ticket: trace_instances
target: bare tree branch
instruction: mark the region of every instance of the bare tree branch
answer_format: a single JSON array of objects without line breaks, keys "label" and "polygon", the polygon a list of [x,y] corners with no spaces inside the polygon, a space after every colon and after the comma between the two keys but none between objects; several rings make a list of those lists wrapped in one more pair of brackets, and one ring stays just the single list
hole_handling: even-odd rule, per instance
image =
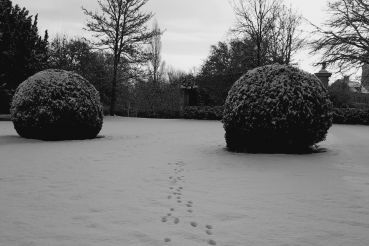
[{"label": "bare tree branch", "polygon": [[340,70],[345,71],[353,67],[359,67],[364,63],[369,63],[369,3],[365,0],[336,0],[328,4],[329,12],[330,16],[329,20],[325,23],[323,29],[314,25],[315,29],[315,33],[321,36],[310,44],[312,48],[311,53],[322,52],[322,61],[338,66]]},{"label": "bare tree branch", "polygon": [[237,19],[237,23],[235,27],[232,31],[242,35],[246,38],[252,40],[255,44],[257,66],[264,65],[270,63],[275,63],[290,64],[293,56],[296,51],[302,48],[304,41],[300,36],[301,32],[298,28],[302,22],[302,17],[294,12],[291,8],[287,8],[282,2],[275,0],[234,0],[234,8]]}]

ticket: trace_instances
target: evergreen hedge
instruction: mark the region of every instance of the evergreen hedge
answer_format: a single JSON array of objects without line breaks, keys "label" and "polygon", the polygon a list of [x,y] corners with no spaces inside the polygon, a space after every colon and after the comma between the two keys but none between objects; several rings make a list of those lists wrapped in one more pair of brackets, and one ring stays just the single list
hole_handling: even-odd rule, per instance
[{"label": "evergreen hedge", "polygon": [[15,128],[19,135],[26,138],[49,140],[80,139],[88,139],[95,138],[102,128],[103,120],[103,110],[98,91],[86,80],[77,74],[61,70],[50,69],[35,74],[19,85],[15,93],[11,106],[11,118]]},{"label": "evergreen hedge", "polygon": [[317,77],[291,66],[281,65],[269,65],[249,71],[236,82],[229,92],[225,105],[223,120],[227,147],[232,151],[263,152],[292,152],[304,150],[325,139],[328,130],[332,124],[332,104],[326,89]]}]

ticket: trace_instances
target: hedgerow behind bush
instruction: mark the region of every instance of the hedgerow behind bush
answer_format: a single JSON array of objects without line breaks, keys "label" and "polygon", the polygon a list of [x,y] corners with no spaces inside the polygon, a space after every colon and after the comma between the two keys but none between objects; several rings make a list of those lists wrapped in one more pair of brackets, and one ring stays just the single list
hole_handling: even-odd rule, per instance
[{"label": "hedgerow behind bush", "polygon": [[325,139],[328,130],[332,124],[332,106],[326,89],[317,77],[291,66],[279,65],[270,65],[251,70],[237,81],[229,92],[225,105],[223,121],[226,134],[225,136],[228,148],[233,151],[270,152],[293,152],[305,149]]},{"label": "hedgerow behind bush", "polygon": [[336,124],[352,124],[369,125],[369,109],[348,108],[335,108],[333,111],[333,122]]},{"label": "hedgerow behind bush", "polygon": [[48,140],[77,139],[84,139],[95,138],[102,128],[103,120],[103,111],[98,91],[86,80],[82,77],[74,73],[61,70],[50,69],[38,73],[32,76],[22,83],[17,89],[13,98],[11,109],[11,118],[18,133],[21,137]]},{"label": "hedgerow behind bush", "polygon": [[212,120],[220,120],[222,119],[224,107],[222,106],[188,106],[190,107],[185,107],[183,113],[183,118],[188,119]]}]

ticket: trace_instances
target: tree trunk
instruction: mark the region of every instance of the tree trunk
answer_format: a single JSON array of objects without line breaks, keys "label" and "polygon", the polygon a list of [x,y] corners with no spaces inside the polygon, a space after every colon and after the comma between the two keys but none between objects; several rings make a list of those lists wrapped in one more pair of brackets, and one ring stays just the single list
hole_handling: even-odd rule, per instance
[{"label": "tree trunk", "polygon": [[118,62],[116,57],[114,60],[113,76],[112,83],[111,96],[110,111],[110,115],[113,116],[114,116],[115,112],[116,96],[116,92],[117,78]]},{"label": "tree trunk", "polygon": [[128,103],[127,107],[128,105],[127,110],[127,116],[130,117],[130,112],[131,104],[129,101]]}]

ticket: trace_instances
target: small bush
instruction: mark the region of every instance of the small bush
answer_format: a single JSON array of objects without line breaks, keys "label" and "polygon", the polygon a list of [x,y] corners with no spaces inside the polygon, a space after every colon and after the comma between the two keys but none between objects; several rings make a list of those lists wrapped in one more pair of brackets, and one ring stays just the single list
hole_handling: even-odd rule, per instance
[{"label": "small bush", "polygon": [[352,124],[369,125],[369,109],[348,108],[335,108],[333,111],[333,123],[338,124]]},{"label": "small bush", "polygon": [[332,124],[332,104],[329,98],[327,91],[319,79],[315,76],[290,66],[280,65],[270,65],[257,68],[248,72],[235,83],[228,95],[225,106],[223,121],[226,134],[225,136],[228,148],[233,151],[264,152],[292,152],[304,150],[325,139],[328,130]]},{"label": "small bush", "polygon": [[329,95],[334,107],[346,107],[350,104],[352,91],[351,93],[348,85],[345,81],[341,80],[338,80],[328,87],[328,91]]},{"label": "small bush", "polygon": [[103,110],[98,91],[86,80],[82,77],[74,73],[61,70],[45,70],[32,76],[22,83],[17,89],[13,98],[11,109],[11,118],[15,128],[19,135],[26,138],[49,140],[78,139],[86,139],[95,138],[100,131],[103,123]]},{"label": "small bush", "polygon": [[183,114],[183,118],[187,119],[191,119],[210,120],[220,120],[222,119],[224,107],[222,106],[193,106],[189,107],[185,107],[184,110]]}]

